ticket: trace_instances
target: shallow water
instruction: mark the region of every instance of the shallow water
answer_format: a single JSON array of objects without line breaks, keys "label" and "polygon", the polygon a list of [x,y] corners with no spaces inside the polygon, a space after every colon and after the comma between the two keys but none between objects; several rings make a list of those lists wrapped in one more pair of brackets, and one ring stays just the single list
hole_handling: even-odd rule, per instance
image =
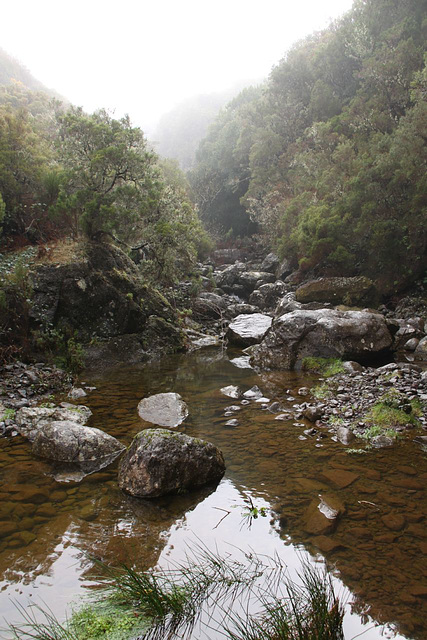
[{"label": "shallow water", "polygon": [[[312,425],[301,420],[279,421],[259,403],[251,402],[235,414],[240,425],[227,428],[224,408],[240,403],[219,392],[226,385],[239,385],[244,392],[256,383],[270,400],[280,400],[285,407],[303,400],[296,391],[312,381],[296,373],[270,373],[259,376],[252,370],[230,362],[241,353],[222,354],[217,348],[169,358],[139,367],[111,371],[83,379],[98,388],[83,400],[94,411],[90,424],[104,430],[128,445],[135,434],[148,425],[138,417],[136,407],[140,399],[158,392],[175,391],[189,404],[190,415],[178,430],[213,441],[223,451],[228,471],[219,486],[149,502],[125,496],[116,486],[116,465],[75,483],[58,483],[52,478],[52,464],[32,458],[28,443],[19,437],[0,440],[0,614],[8,620],[18,618],[14,602],[26,606],[27,602],[43,600],[60,617],[70,601],[94,583],[96,573],[91,555],[115,564],[123,562],[143,568],[184,558],[187,546],[199,541],[233,554],[233,548],[252,550],[269,555],[278,554],[294,572],[307,552],[318,561],[325,557],[347,601],[346,640],[364,631],[363,638],[394,637],[427,638],[427,565],[424,560],[427,549],[425,482],[427,475],[426,454],[411,441],[363,455],[346,455],[344,446],[328,437],[301,439],[304,429]],[[308,506],[320,494],[333,495],[345,503],[346,511],[334,533],[328,536],[335,549],[323,555],[304,531],[303,518]],[[249,498],[257,507],[266,506],[267,516],[250,521],[245,516]],[[342,488],[342,470],[353,472],[356,476],[350,485]],[[400,530],[390,529],[390,520],[390,514],[403,524]]]}]

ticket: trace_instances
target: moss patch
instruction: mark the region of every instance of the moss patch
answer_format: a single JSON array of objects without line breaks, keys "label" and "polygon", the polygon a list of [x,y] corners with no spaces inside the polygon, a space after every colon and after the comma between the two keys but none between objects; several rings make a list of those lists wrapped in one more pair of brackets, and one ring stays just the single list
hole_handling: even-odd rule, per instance
[{"label": "moss patch", "polygon": [[302,362],[302,369],[306,371],[310,371],[318,373],[326,377],[330,377],[336,375],[345,371],[343,364],[341,360],[332,358],[310,357],[305,357]]},{"label": "moss patch", "polygon": [[107,603],[97,603],[93,605],[87,605],[73,613],[68,625],[71,632],[80,640],[126,640],[141,633],[146,625],[143,619],[128,609],[124,609],[109,602]]}]

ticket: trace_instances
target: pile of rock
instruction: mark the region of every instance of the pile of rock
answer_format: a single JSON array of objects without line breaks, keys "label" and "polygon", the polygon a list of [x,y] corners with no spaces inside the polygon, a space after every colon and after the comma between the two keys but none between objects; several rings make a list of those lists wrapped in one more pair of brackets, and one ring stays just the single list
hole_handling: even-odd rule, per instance
[{"label": "pile of rock", "polygon": [[261,263],[236,261],[232,264],[223,264],[211,272],[210,282],[215,281],[217,286],[213,291],[203,291],[193,302],[193,317],[212,333],[215,329],[221,338],[226,337],[229,343],[239,346],[259,345],[252,350],[253,361],[259,368],[290,369],[299,367],[306,356],[353,359],[369,365],[383,357],[392,358],[393,353],[404,351],[410,358],[427,361],[427,319],[421,316],[400,318],[373,309],[378,306],[380,295],[373,282],[365,277],[347,277],[319,278],[300,284],[301,273],[292,273],[289,264],[271,253]]}]

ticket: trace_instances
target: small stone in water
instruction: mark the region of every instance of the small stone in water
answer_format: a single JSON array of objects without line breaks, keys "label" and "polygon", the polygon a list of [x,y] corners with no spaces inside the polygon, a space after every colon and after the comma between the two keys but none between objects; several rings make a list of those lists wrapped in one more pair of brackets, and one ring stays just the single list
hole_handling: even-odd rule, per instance
[{"label": "small stone in water", "polygon": [[228,421],[225,423],[225,426],[232,427],[239,426],[239,423],[237,419],[233,419]]},{"label": "small stone in water", "polygon": [[237,386],[233,385],[229,385],[220,389],[220,390],[222,394],[235,399],[239,398],[241,394],[240,390]]},{"label": "small stone in water", "polygon": [[263,395],[261,391],[258,386],[255,385],[250,389],[243,394],[244,398],[249,399],[255,400],[261,398]]}]

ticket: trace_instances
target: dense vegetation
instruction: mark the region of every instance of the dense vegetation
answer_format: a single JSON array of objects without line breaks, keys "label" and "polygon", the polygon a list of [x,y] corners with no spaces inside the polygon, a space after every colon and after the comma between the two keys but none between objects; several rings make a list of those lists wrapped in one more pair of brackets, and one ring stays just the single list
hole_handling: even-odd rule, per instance
[{"label": "dense vegetation", "polygon": [[294,46],[273,70],[265,87],[245,90],[224,109],[199,147],[196,166],[189,177],[204,220],[236,235],[248,231],[254,223],[269,236],[270,242],[306,274],[350,275],[365,274],[378,280],[384,289],[391,291],[404,286],[420,275],[425,267],[426,227],[426,161],[427,119],[425,52],[427,17],[425,0],[356,0],[351,11],[323,32],[314,34]]},{"label": "dense vegetation", "polygon": [[147,258],[145,266],[157,280],[170,282],[187,273],[207,240],[188,195],[187,183],[176,166],[160,159],[149,147],[141,130],[132,126],[128,117],[113,119],[104,109],[88,115],[81,108],[69,107],[66,111],[60,102],[41,92],[31,92],[20,83],[14,82],[0,87],[0,232],[4,244],[11,246],[43,242],[61,237],[82,235],[90,239],[112,238],[123,246],[137,246],[143,249]]}]

